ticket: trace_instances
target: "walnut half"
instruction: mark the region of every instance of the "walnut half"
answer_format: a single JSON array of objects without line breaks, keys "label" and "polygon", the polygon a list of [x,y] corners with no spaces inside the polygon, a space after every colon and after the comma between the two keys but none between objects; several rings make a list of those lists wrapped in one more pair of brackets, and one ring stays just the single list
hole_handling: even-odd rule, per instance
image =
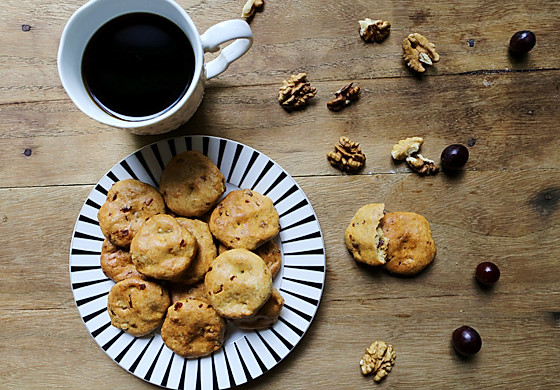
[{"label": "walnut half", "polygon": [[387,345],[384,341],[374,341],[367,349],[360,362],[362,374],[367,375],[371,373],[375,374],[374,381],[378,382],[382,380],[391,370],[396,358],[396,353],[391,345]]},{"label": "walnut half", "polygon": [[361,150],[358,143],[350,141],[347,137],[341,136],[338,145],[334,145],[335,151],[331,151],[327,153],[327,158],[331,165],[343,171],[355,171],[361,169],[365,165],[366,157],[364,153]]},{"label": "walnut half", "polygon": [[353,101],[358,100],[360,92],[360,87],[358,86],[353,87],[353,82],[339,89],[335,94],[335,98],[327,103],[328,108],[333,111],[338,111],[342,110],[345,106],[349,105]]},{"label": "walnut half", "polygon": [[296,109],[301,108],[307,104],[308,100],[314,97],[317,91],[316,88],[312,87],[309,82],[307,82],[307,73],[300,73],[292,76],[287,80],[284,80],[282,85],[279,90],[278,100],[282,107],[289,111]]},{"label": "walnut half", "polygon": [[389,35],[391,26],[390,22],[381,20],[373,20],[369,18],[365,18],[365,19],[358,22],[360,26],[360,35],[365,42],[381,42]]},{"label": "walnut half", "polygon": [[420,73],[425,72],[425,67],[421,64],[433,65],[433,63],[438,62],[440,58],[439,54],[436,52],[434,44],[429,42],[427,38],[417,33],[413,33],[403,40],[402,46],[404,51],[403,57],[410,68]]},{"label": "walnut half", "polygon": [[391,153],[393,159],[398,160],[403,160],[412,154],[417,152],[423,143],[424,142],[423,138],[419,137],[410,137],[403,140],[401,140],[393,146]]},{"label": "walnut half", "polygon": [[436,174],[439,170],[439,167],[435,165],[435,162],[422,156],[420,153],[413,153],[405,159],[410,168],[414,170],[423,176],[427,176]]},{"label": "walnut half", "polygon": [[248,0],[244,6],[242,10],[242,14],[241,17],[245,18],[249,18],[253,15],[256,10],[256,9],[260,9],[264,6],[264,1],[262,0]]}]

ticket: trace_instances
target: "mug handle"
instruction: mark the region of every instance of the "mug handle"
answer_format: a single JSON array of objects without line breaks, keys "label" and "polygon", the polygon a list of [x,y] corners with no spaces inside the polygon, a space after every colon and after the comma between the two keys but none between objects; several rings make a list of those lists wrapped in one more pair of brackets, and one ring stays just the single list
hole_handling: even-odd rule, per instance
[{"label": "mug handle", "polygon": [[231,40],[235,40],[234,42],[223,49],[218,57],[206,64],[206,78],[210,79],[220,74],[226,70],[230,64],[247,52],[252,45],[253,39],[253,35],[248,23],[242,20],[236,19],[222,22],[211,27],[202,34],[200,38],[204,52],[217,52],[220,48],[220,44]]}]

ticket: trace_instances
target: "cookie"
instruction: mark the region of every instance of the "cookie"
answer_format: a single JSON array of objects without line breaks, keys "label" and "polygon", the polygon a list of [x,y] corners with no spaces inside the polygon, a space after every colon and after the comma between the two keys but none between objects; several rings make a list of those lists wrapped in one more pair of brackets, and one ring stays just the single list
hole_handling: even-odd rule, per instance
[{"label": "cookie", "polygon": [[204,282],[199,283],[194,285],[185,285],[177,283],[174,283],[169,286],[170,296],[172,304],[180,300],[194,299],[210,303],[209,302],[206,293],[206,288]]},{"label": "cookie", "polygon": [[205,275],[210,267],[210,265],[217,255],[217,249],[214,240],[207,223],[202,221],[184,218],[176,218],[177,222],[184,228],[188,230],[196,239],[198,250],[189,267],[181,277],[180,282],[186,284],[193,284],[203,279]]},{"label": "cookie", "polygon": [[200,217],[211,209],[218,201],[225,191],[225,180],[223,175],[212,161],[201,153],[197,151],[186,151],[172,158],[163,171],[160,183],[160,188],[168,208],[178,215],[188,217]]},{"label": "cookie", "polygon": [[221,316],[232,319],[249,317],[255,314],[266,302],[270,298],[272,291],[272,278],[270,270],[259,256],[245,249],[232,249],[218,256],[213,262],[210,270],[205,277],[205,283],[208,299]]},{"label": "cookie", "polygon": [[260,308],[254,316],[248,318],[232,320],[232,323],[236,326],[242,329],[265,329],[270,327],[277,321],[284,304],[284,300],[279,291],[274,288],[273,289],[271,296],[267,302]]},{"label": "cookie", "polygon": [[130,250],[135,267],[140,273],[154,278],[175,281],[180,279],[188,268],[197,251],[197,244],[194,236],[179,224],[175,218],[166,214],[159,214],[148,219],[140,228],[131,243]]},{"label": "cookie", "polygon": [[100,260],[101,269],[105,275],[114,281],[117,282],[133,276],[143,278],[143,275],[137,271],[132,261],[131,255],[128,249],[118,247],[113,244],[107,239],[105,239],[102,245]]},{"label": "cookie", "polygon": [[[277,274],[281,267],[282,257],[280,247],[274,241],[270,240],[265,243],[259,247],[255,250],[253,252],[263,259],[271,271],[273,277]],[[221,244],[220,243],[218,250],[218,255],[230,249]]]},{"label": "cookie", "polygon": [[187,358],[199,357],[208,355],[217,350],[222,346],[224,341],[226,328],[226,322],[207,302],[191,299],[187,299],[178,301],[169,308],[161,329],[161,336],[165,345],[178,355]]},{"label": "cookie", "polygon": [[216,207],[212,213],[209,223],[210,229],[213,235],[228,248],[242,248],[250,250],[254,250],[265,242],[277,235],[279,231],[279,216],[275,208],[271,199],[256,192],[248,189],[231,191]]},{"label": "cookie", "polygon": [[383,267],[393,273],[404,275],[413,275],[419,272],[432,262],[436,254],[436,246],[431,234],[430,226],[426,218],[418,214],[409,212],[394,212],[386,214],[382,219],[380,225],[383,230],[384,235],[389,239],[387,251],[387,261]]},{"label": "cookie", "polygon": [[374,266],[381,265],[385,263],[388,241],[386,236],[384,237],[383,231],[379,226],[384,213],[384,204],[380,203],[376,203],[363,206],[355,214],[345,232],[345,240],[346,246],[353,256],[356,261]]},{"label": "cookie", "polygon": [[107,238],[114,244],[121,247],[128,247],[137,231],[147,218],[157,214],[165,213],[165,204],[163,198],[156,188],[135,179],[126,179],[115,183],[108,192],[105,203],[101,207],[98,213],[98,219],[100,227],[105,237]]},{"label": "cookie", "polygon": [[162,322],[170,303],[169,295],[167,290],[157,283],[145,280],[135,277],[130,277],[115,284],[111,289],[108,296],[108,311],[112,325],[129,333],[134,336],[139,337],[147,334],[155,330]]}]

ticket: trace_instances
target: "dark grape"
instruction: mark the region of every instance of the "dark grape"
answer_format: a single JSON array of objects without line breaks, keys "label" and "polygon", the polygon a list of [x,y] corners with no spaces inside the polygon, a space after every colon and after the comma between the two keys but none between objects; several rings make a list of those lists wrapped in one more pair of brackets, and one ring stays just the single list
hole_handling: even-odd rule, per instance
[{"label": "dark grape", "polygon": [[491,262],[482,262],[476,267],[475,276],[478,281],[479,282],[485,285],[491,285],[497,282],[500,276],[500,271],[497,265]]},{"label": "dark grape", "polygon": [[444,149],[441,155],[441,163],[444,168],[449,169],[458,169],[463,167],[466,163],[469,157],[469,153],[468,149],[464,146],[459,144],[454,144],[449,146]]},{"label": "dark grape", "polygon": [[453,332],[452,336],[452,340],[453,346],[458,353],[465,355],[470,355],[475,354],[481,349],[482,341],[480,336],[476,330],[468,326],[463,326],[458,328]]},{"label": "dark grape", "polygon": [[536,42],[536,38],[534,33],[530,31],[517,31],[511,38],[509,46],[510,50],[515,53],[526,53],[530,51],[534,47]]}]

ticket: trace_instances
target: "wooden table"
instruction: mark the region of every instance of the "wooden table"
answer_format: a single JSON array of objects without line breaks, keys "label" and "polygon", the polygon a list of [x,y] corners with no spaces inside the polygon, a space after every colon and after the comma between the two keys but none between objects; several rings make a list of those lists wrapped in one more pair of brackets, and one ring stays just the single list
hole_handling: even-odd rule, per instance
[{"label": "wooden table", "polygon": [[[83,0],[5,0],[2,7],[0,73],[0,223],[2,242],[0,256],[0,388],[150,388],[148,384],[119,368],[94,342],[78,315],[69,283],[68,259],[71,234],[81,206],[96,182],[120,159],[143,146],[166,137],[194,134],[216,135],[241,142],[269,155],[292,175],[308,196],[320,221],[326,244],[327,272],[322,302],[309,331],[284,362],[243,388],[308,389],[375,389],[372,377],[362,377],[358,363],[364,350],[374,339],[394,344],[398,357],[393,371],[379,388],[557,388],[560,382],[560,153],[560,66],[560,1],[373,1],[269,0],[251,23],[255,38],[253,48],[224,74],[210,81],[201,107],[190,123],[164,136],[138,136],[94,122],[75,108],[60,84],[56,64],[57,47],[64,24]],[[384,201],[387,210],[419,212],[430,221],[438,251],[434,264],[414,278],[396,278],[380,270],[357,265],[345,248],[343,237],[348,222],[360,205]],[[440,151],[451,143],[469,144],[470,159],[463,173],[453,178],[443,172],[433,177],[421,177],[390,158],[391,145],[408,136],[423,136],[423,155],[439,160]],[[402,61],[401,40],[412,32],[422,33],[435,43],[442,60],[420,77],[414,76]],[[201,32],[219,21],[239,17],[243,0],[180,0]],[[319,93],[305,110],[288,114],[276,102],[281,81],[298,72],[306,72]],[[331,167],[324,156],[342,134],[360,143],[367,157],[367,166],[360,174],[347,175]],[[467,361],[456,356],[450,343],[451,332],[460,325],[471,325],[482,334],[483,350]],[[392,25],[391,35],[381,44],[366,44],[359,38],[357,21],[365,17],[388,19]],[[519,61],[508,56],[507,44],[513,32],[529,28],[537,35],[537,47]],[[335,91],[352,80],[363,88],[360,100],[339,113],[325,108]],[[501,267],[502,277],[494,289],[482,290],[473,279],[474,268],[481,261],[493,261]]]}]

